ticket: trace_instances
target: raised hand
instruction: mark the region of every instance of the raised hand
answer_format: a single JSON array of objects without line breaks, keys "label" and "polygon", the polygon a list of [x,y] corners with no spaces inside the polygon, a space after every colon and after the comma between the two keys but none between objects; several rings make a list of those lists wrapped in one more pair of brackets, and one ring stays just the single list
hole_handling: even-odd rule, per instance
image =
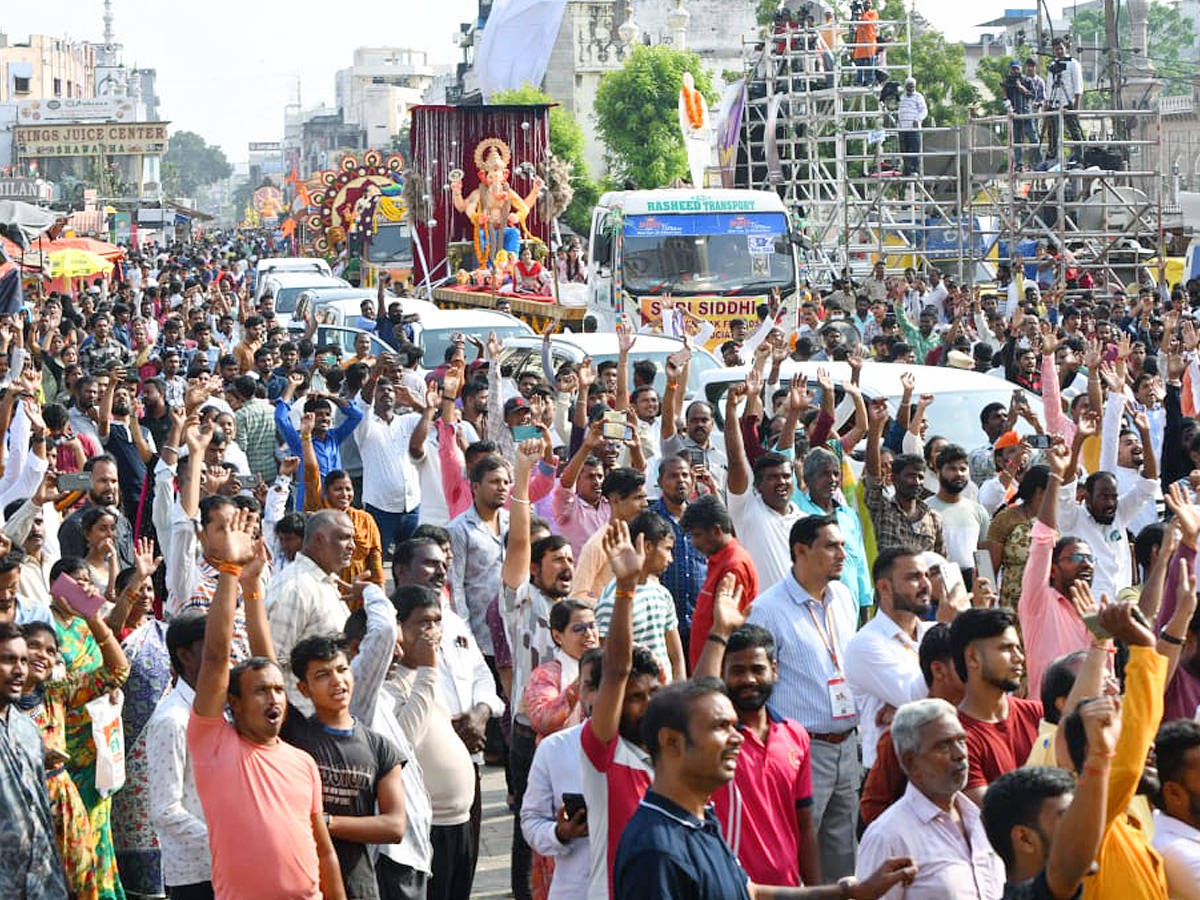
[{"label": "raised hand", "polygon": [[[1069,589],[1070,599],[1081,619],[1098,613],[1102,604],[1097,603],[1091,590],[1090,585],[1078,578]],[[1107,605],[1107,597],[1102,595],[1102,599]]]},{"label": "raised hand", "polygon": [[727,399],[738,400],[746,397],[750,392],[748,382],[734,383],[728,388]]},{"label": "raised hand", "polygon": [[1093,371],[1097,371],[1103,360],[1103,348],[1099,340],[1095,338],[1088,338],[1087,344],[1083,357],[1084,365],[1088,368],[1089,372]]},{"label": "raised hand", "polygon": [[460,392],[464,382],[465,370],[465,365],[462,360],[457,360],[448,367],[443,377],[442,398],[453,400],[458,398]]},{"label": "raised hand", "polygon": [[498,363],[503,347],[503,342],[494,331],[489,334],[487,342],[486,348],[489,359]]},{"label": "raised hand", "polygon": [[1042,342],[1042,351],[1044,355],[1053,356],[1061,343],[1057,335],[1057,330],[1054,325],[1049,322],[1042,322],[1040,326]]},{"label": "raised hand", "polygon": [[1114,638],[1130,646],[1137,645],[1154,648],[1156,641],[1153,633],[1134,614],[1135,605],[1131,602],[1118,602],[1104,605],[1099,612],[1100,625]]},{"label": "raised hand", "polygon": [[1047,463],[1052,475],[1056,475],[1061,479],[1065,478],[1070,461],[1071,453],[1066,444],[1059,439],[1055,439],[1050,448],[1045,451]]},{"label": "raised hand", "polygon": [[298,430],[301,438],[310,438],[313,432],[315,425],[315,414],[311,412],[307,412],[302,414]]},{"label": "raised hand", "polygon": [[289,456],[283,459],[279,466],[279,473],[281,476],[294,477],[299,470],[300,465],[300,461],[299,457]]},{"label": "raised hand", "polygon": [[748,373],[745,384],[748,396],[756,397],[761,394],[763,386],[763,378],[761,370],[755,368]]},{"label": "raised hand", "polygon": [[869,401],[867,408],[868,416],[868,424],[871,429],[877,430],[881,430],[889,419],[889,415],[886,398],[874,398]]},{"label": "raised hand", "polygon": [[205,560],[218,569],[223,563],[241,567],[250,563],[258,552],[257,542],[254,537],[255,525],[251,513],[247,510],[239,507],[228,530],[220,531],[205,530],[201,532],[200,540]]},{"label": "raised hand", "polygon": [[636,341],[636,334],[622,324],[619,323],[616,328],[616,332],[618,340],[618,348],[620,353],[627,354],[631,351]]},{"label": "raised hand", "polygon": [[139,580],[149,579],[162,563],[164,558],[155,555],[155,545],[152,539],[144,537],[135,542],[134,564]]},{"label": "raised hand", "polygon": [[[586,397],[587,392],[597,379],[597,374],[592,361],[591,357],[585,357],[581,362],[578,368],[578,378],[580,386],[581,394]],[[666,365],[668,377],[672,376],[670,358],[668,358]]]},{"label": "raised hand", "polygon": [[1080,707],[1079,714],[1084,726],[1088,755],[1103,759],[1103,763],[1106,767],[1116,752],[1116,746],[1122,730],[1121,715],[1121,698],[1117,696],[1104,696],[1090,699]]},{"label": "raised hand", "polygon": [[544,456],[544,439],[536,438],[523,441],[517,446],[518,462],[526,463],[531,469]]},{"label": "raised hand", "polygon": [[915,388],[915,377],[910,371],[906,371],[900,375],[900,380],[904,394],[911,394]]},{"label": "raised hand", "polygon": [[608,558],[615,579],[619,582],[623,579],[636,578],[640,575],[645,562],[645,548],[644,535],[639,535],[635,544],[630,537],[629,528],[626,522],[618,520],[609,524],[602,540],[602,546]]},{"label": "raised hand", "polygon": [[789,384],[788,405],[788,410],[799,413],[808,408],[813,398],[812,394],[807,388],[806,380],[799,377],[794,377]]},{"label": "raised hand", "polygon": [[725,574],[717,585],[713,599],[713,624],[712,629],[716,634],[726,637],[743,626],[750,612],[750,607],[742,610],[743,585],[738,581],[733,572]]},{"label": "raised hand", "polygon": [[1165,503],[1174,516],[1176,523],[1180,526],[1182,542],[1190,547],[1196,547],[1198,538],[1200,538],[1200,510],[1192,503],[1185,490],[1177,481],[1171,484],[1164,496]]},{"label": "raised hand", "polygon": [[827,395],[831,396],[834,389],[834,382],[828,370],[820,366],[817,370],[817,378],[818,384]]}]

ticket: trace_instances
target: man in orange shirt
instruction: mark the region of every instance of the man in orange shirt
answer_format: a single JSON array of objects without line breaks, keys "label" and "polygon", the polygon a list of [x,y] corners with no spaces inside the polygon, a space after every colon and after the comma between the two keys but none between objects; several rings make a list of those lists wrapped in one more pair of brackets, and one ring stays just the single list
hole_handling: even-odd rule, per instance
[{"label": "man in orange shirt", "polygon": [[857,70],[855,74],[855,86],[871,86],[874,79],[874,65],[878,49],[877,40],[879,14],[873,9],[872,0],[862,0],[862,11],[855,23],[852,57]]},{"label": "man in orange shirt", "polygon": [[[230,670],[229,663],[239,586],[248,599],[261,594],[262,558],[249,513],[240,509],[229,531],[201,537],[206,560],[220,573],[209,611],[201,665],[187,731],[188,752],[209,831],[214,895],[219,900],[346,900],[340,869],[323,810],[321,781],[313,757],[279,739],[287,708],[283,672],[265,655],[261,641],[270,631],[261,602],[247,606],[262,619],[249,626],[253,656]],[[225,723],[224,712],[228,700],[233,724]]]}]

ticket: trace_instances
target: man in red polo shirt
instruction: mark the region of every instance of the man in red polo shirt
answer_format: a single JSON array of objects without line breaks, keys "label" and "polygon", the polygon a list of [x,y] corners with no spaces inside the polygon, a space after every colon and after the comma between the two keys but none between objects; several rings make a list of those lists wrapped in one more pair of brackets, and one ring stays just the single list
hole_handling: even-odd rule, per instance
[{"label": "man in red polo shirt", "polygon": [[615,599],[601,666],[592,668],[593,681],[600,675],[591,718],[586,721],[581,732],[582,759],[582,786],[586,804],[591,860],[587,900],[610,900],[613,865],[620,837],[651,782],[653,771],[650,757],[642,742],[641,719],[660,682],[660,667],[649,649],[633,645],[633,599],[645,559],[644,541],[640,536],[635,547],[625,521],[613,520],[601,541],[616,581]]},{"label": "man in red polo shirt", "polygon": [[717,586],[727,573],[732,573],[741,588],[741,609],[751,605],[758,593],[758,574],[752,558],[733,535],[733,525],[728,512],[719,499],[708,494],[688,506],[680,520],[680,527],[689,537],[695,549],[707,558],[707,574],[697,597],[693,613],[688,652],[688,664],[693,670],[698,664],[713,622],[714,596]]},{"label": "man in red polo shirt", "polygon": [[822,882],[817,832],[813,824],[810,736],[803,726],[766,708],[778,675],[775,642],[769,631],[760,626],[744,624],[733,576],[729,575],[718,586],[713,608],[714,622],[693,677],[708,677],[720,672],[738,717],[738,728],[743,737],[734,779],[717,790],[712,797],[722,834],[753,883],[784,886],[817,885]]},{"label": "man in red polo shirt", "polygon": [[1024,671],[1024,656],[1016,625],[1016,616],[1010,608],[971,608],[959,614],[951,626],[951,641],[955,667],[965,686],[964,698],[958,707],[960,721],[966,732],[969,755],[969,771],[965,793],[979,805],[991,781],[1025,764],[1035,741],[1043,711],[1041,702],[1010,696],[1019,688]]}]

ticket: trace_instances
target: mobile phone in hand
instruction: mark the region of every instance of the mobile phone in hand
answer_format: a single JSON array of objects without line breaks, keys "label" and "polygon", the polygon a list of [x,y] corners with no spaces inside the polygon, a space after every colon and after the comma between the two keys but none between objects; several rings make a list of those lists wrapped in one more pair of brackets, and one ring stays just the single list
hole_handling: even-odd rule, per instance
[{"label": "mobile phone in hand", "polygon": [[104,597],[89,590],[69,575],[64,573],[57,578],[51,586],[51,595],[67,602],[72,609],[85,619],[90,619],[100,610],[105,601]]},{"label": "mobile phone in hand", "polygon": [[562,793],[562,801],[568,818],[574,818],[578,811],[583,810],[586,812],[586,804],[583,795],[579,793]]}]

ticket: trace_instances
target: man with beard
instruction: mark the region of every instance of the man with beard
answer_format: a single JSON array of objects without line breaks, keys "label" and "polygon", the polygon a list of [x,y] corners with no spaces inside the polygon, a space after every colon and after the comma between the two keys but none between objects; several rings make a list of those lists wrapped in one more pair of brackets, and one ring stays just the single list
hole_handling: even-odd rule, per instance
[{"label": "man with beard", "polygon": [[[1122,491],[1117,476],[1102,463],[1100,470],[1092,473],[1084,483],[1085,498],[1082,504],[1076,500],[1075,461],[1081,451],[1083,442],[1095,427],[1088,419],[1080,419],[1072,447],[1073,459],[1063,472],[1063,482],[1059,495],[1059,521],[1064,532],[1076,535],[1089,544],[1095,555],[1095,574],[1093,589],[1096,594],[1116,598],[1118,590],[1134,583],[1128,532],[1147,506],[1154,507],[1154,498],[1159,490],[1158,469],[1145,411],[1138,411],[1133,418],[1140,435],[1143,459],[1140,477],[1135,477],[1132,487]],[[1121,395],[1110,394],[1108,403],[1122,405],[1126,402]],[[1109,433],[1105,422],[1103,438],[1107,442]]]},{"label": "man with beard", "polygon": [[633,599],[645,561],[644,541],[632,543],[626,522],[615,519],[604,534],[603,546],[617,585],[608,635],[605,642],[600,682],[590,718],[584,724],[580,739],[583,752],[581,762],[583,791],[588,812],[591,865],[587,900],[611,900],[613,868],[618,845],[650,782],[654,768],[644,743],[642,720],[652,696],[659,687],[660,666],[649,651],[633,644]]},{"label": "man with beard", "polygon": [[911,858],[889,858],[863,882],[849,875],[835,885],[812,887],[763,885],[748,877],[722,833],[709,804],[713,794],[734,780],[745,738],[722,682],[712,677],[677,683],[663,690],[650,702],[643,726],[644,738],[655,765],[654,779],[623,834],[614,864],[614,900],[751,900],[818,900],[822,898],[880,898],[895,885],[911,883],[917,872]]},{"label": "man with beard", "polygon": [[[936,624],[926,619],[932,607],[932,585],[930,569],[922,554],[898,548],[884,548],[879,554],[872,569],[878,613],[850,639],[846,648],[845,666],[847,682],[853,692],[862,730],[863,766],[868,769],[874,765],[877,746],[884,730],[880,716],[887,707],[894,709],[906,703],[927,697],[928,689],[920,665],[919,650],[923,637]],[[956,613],[951,604],[941,603],[937,620],[948,623]]]},{"label": "man with beard", "polygon": [[[1060,441],[1046,451],[1050,475],[1037,517],[1032,526],[1028,557],[1022,577],[1018,616],[1025,640],[1028,682],[1034,691],[1040,691],[1045,671],[1057,659],[1087,647],[1089,643],[1089,632],[1074,601],[1075,584],[1091,586],[1096,572],[1096,559],[1088,541],[1076,536],[1060,537],[1057,527],[1060,500],[1058,490],[1070,461],[1070,454]],[[1115,599],[1115,590],[1107,595]]]},{"label": "man with beard", "polygon": [[[259,654],[229,669],[234,616],[239,590],[253,593],[259,590],[257,558],[260,554],[250,515],[242,509],[228,530],[201,536],[206,560],[220,572],[206,626],[203,650],[187,732],[188,752],[209,833],[214,894],[219,897],[255,897],[264,900],[331,900],[345,900],[340,868],[322,808],[322,784],[313,757],[279,739],[287,709],[284,677],[277,664]],[[266,634],[266,623],[259,621],[251,630],[257,643]],[[231,723],[224,718],[227,702],[233,715]],[[261,603],[251,608],[261,617]]]},{"label": "man with beard", "polygon": [[[684,433],[677,433],[675,415],[662,414],[661,447],[663,457],[673,456],[688,451],[694,465],[698,463],[704,465],[712,476],[718,494],[724,494],[729,463],[725,452],[711,440],[715,425],[712,405],[702,400],[695,400],[687,408],[685,418],[686,428]],[[664,410],[669,411],[677,392],[683,389],[670,378],[675,365],[668,359],[668,382],[662,405]]]},{"label": "man with beard", "polygon": [[796,522],[788,536],[794,565],[785,579],[757,596],[748,620],[769,630],[778,648],[779,686],[773,698],[776,710],[806,728],[812,740],[813,819],[820,836],[821,873],[827,881],[850,875],[854,870],[856,793],[861,781],[857,745],[857,715],[853,695],[846,681],[846,649],[858,623],[858,608],[845,585],[838,580],[844,565],[844,549],[835,516],[809,516]]},{"label": "man with beard", "polygon": [[67,889],[56,845],[54,826],[46,787],[44,746],[38,726],[18,707],[29,671],[29,652],[20,627],[9,621],[0,621],[0,797],[5,813],[0,844],[0,895],[15,900],[67,900]]},{"label": "man with beard", "polygon": [[448,527],[452,543],[450,582],[454,608],[467,618],[477,642],[485,655],[491,657],[494,653],[492,640],[486,621],[486,609],[499,593],[503,535],[509,530],[509,515],[505,508],[510,494],[512,471],[507,461],[496,455],[489,455],[479,459],[470,470],[472,505],[452,520]]},{"label": "man with beard", "polygon": [[980,803],[991,781],[1023,764],[1028,758],[1036,738],[1043,711],[1041,702],[1011,696],[1020,688],[1024,669],[1024,656],[1014,614],[1009,608],[971,608],[959,614],[950,628],[955,667],[965,686],[964,697],[958,708],[960,721],[966,732],[970,768],[965,787],[968,798]]},{"label": "man with beard", "polygon": [[881,463],[883,434],[889,418],[886,399],[872,399],[868,405],[868,430],[864,469],[865,504],[873,522],[877,545],[881,547],[902,547],[915,551],[931,550],[945,556],[946,545],[941,516],[920,499],[925,463],[921,456],[906,454],[895,457],[892,462],[891,475],[895,495],[890,498],[884,494]]},{"label": "man with beard", "polygon": [[68,413],[68,420],[71,430],[77,435],[85,435],[98,443],[98,434],[96,420],[97,411],[101,393],[101,387],[98,379],[90,375],[84,375],[77,380],[74,387],[74,395]]},{"label": "man with beard", "polygon": [[1172,896],[1195,897],[1200,881],[1200,722],[1187,719],[1178,719],[1164,724],[1158,732],[1155,747],[1157,769],[1161,786],[1158,801],[1162,814],[1156,818],[1154,846],[1163,858],[1169,888]]},{"label": "man with beard", "polygon": [[671,526],[675,538],[671,562],[658,578],[674,598],[681,643],[688,649],[691,624],[698,594],[705,580],[707,565],[705,556],[692,544],[688,531],[682,527],[681,521],[687,510],[695,481],[691,464],[686,457],[672,457],[661,460],[658,473],[659,498],[648,508]]},{"label": "man with beard", "polygon": [[124,512],[136,520],[147,475],[146,465],[158,450],[148,428],[140,424],[133,415],[133,396],[125,381],[125,370],[117,367],[111,374],[98,410],[98,436],[102,446],[117,462],[118,476],[121,487],[121,505]]},{"label": "man with beard", "polygon": [[968,736],[953,706],[941,699],[916,700],[897,709],[890,729],[898,758],[909,780],[904,796],[867,827],[860,848],[857,873],[862,877],[891,856],[912,857],[918,870],[915,878],[902,894],[911,900],[951,898],[958,900],[999,900],[1004,890],[1005,868],[987,839],[979,807],[962,792],[968,781]]},{"label": "man with beard", "polygon": [[[1100,435],[1100,454],[1096,471],[1110,473],[1115,478],[1118,496],[1130,494],[1139,497],[1137,508],[1130,511],[1126,528],[1135,535],[1148,525],[1158,521],[1156,500],[1161,498],[1157,460],[1162,454],[1162,426],[1158,427],[1158,436],[1156,441],[1150,423],[1150,415],[1162,416],[1161,406],[1156,413],[1143,407],[1132,414],[1123,393],[1110,391],[1107,398]],[[1144,478],[1152,479],[1156,485],[1148,500],[1143,500],[1136,492]],[[1124,581],[1118,584],[1126,585],[1132,582]],[[1133,428],[1128,426],[1132,417]]]},{"label": "man with beard", "polygon": [[406,385],[394,385],[390,379],[379,378],[373,385],[374,393],[372,410],[364,416],[354,432],[363,467],[362,505],[379,526],[382,547],[385,558],[391,551],[392,547],[409,538],[419,523],[422,494],[416,464],[424,462],[431,418],[418,413],[396,414],[397,406],[424,408],[425,398],[415,396]]},{"label": "man with beard", "polygon": [[950,444],[943,448],[936,457],[939,488],[937,494],[926,503],[941,516],[948,559],[960,567],[968,584],[972,583],[975,551],[984,548],[991,517],[978,502],[967,497],[964,492],[970,484],[968,454],[961,446]]},{"label": "man with beard", "polygon": [[117,512],[114,538],[121,569],[134,565],[133,529],[129,520],[119,509],[121,494],[117,463],[113,456],[105,454],[88,460],[83,469],[91,475],[91,485],[83,506],[66,519],[59,528],[58,537],[61,556],[86,557],[87,548],[82,529],[82,514],[90,507],[114,507]]},{"label": "man with beard", "polygon": [[849,589],[863,613],[869,609],[872,596],[871,581],[861,519],[854,506],[839,501],[842,469],[840,460],[826,447],[814,447],[803,457],[803,475],[806,489],[796,495],[796,503],[802,514],[817,515],[835,514],[843,537],[846,562],[841,580]]},{"label": "man with beard", "polygon": [[737,727],[743,738],[735,779],[713,793],[714,811],[731,848],[754,883],[777,885],[820,884],[822,880],[816,830],[812,821],[811,739],[804,727],[768,709],[767,704],[779,676],[775,642],[763,627],[743,624],[735,576],[727,575],[717,589],[712,635],[693,674],[693,679],[721,676],[738,717]]},{"label": "man with beard", "polygon": [[555,647],[549,623],[550,608],[571,594],[574,571],[574,557],[570,541],[562,534],[544,537],[531,545],[531,516],[529,486],[532,470],[544,456],[545,448],[543,440],[529,440],[518,445],[516,473],[512,494],[507,548],[502,569],[501,608],[505,634],[512,655],[511,686],[509,691],[512,732],[509,750],[509,784],[514,800],[514,823],[511,858],[512,891],[517,900],[526,900],[530,895],[530,850],[520,826],[521,807],[536,744],[536,734],[529,721],[524,705],[525,687],[534,669],[554,657]]}]

